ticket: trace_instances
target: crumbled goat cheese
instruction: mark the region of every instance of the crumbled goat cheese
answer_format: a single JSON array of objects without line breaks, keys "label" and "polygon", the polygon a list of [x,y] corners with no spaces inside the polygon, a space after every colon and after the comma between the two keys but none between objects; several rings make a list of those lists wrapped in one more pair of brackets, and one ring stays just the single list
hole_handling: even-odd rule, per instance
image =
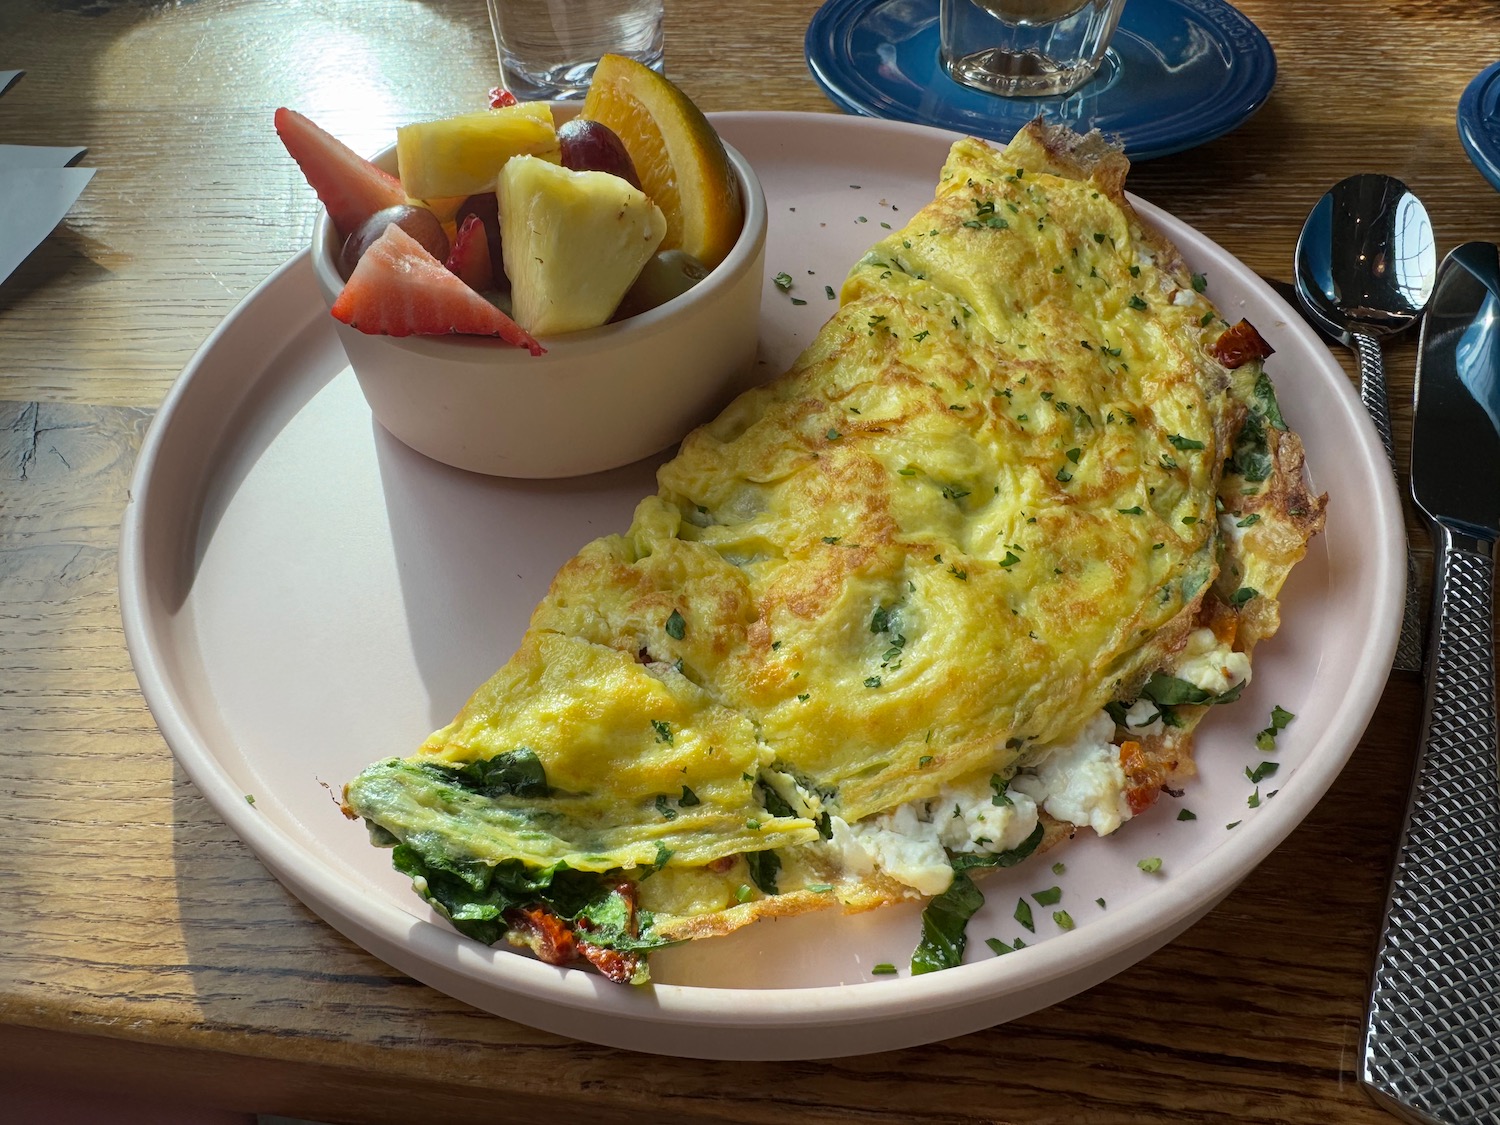
[{"label": "crumbled goat cheese", "polygon": [[1143,698],[1136,701],[1125,714],[1123,725],[1130,733],[1145,736],[1157,735],[1163,732],[1165,725],[1162,721],[1160,708],[1151,700]]},{"label": "crumbled goat cheese", "polygon": [[1028,794],[1053,817],[1063,822],[1092,827],[1099,835],[1108,835],[1132,816],[1126,791],[1127,781],[1120,761],[1118,748],[1110,743],[1115,722],[1103,711],[1071,742],[1057,745],[1029,771],[1018,772],[1009,789]]},{"label": "crumbled goat cheese", "polygon": [[1017,772],[1006,791],[1010,803],[997,805],[989,777],[975,778],[963,784],[945,786],[936,797],[909,802],[883,814],[849,825],[836,816],[831,818],[832,839],[826,845],[835,851],[845,870],[860,876],[877,869],[929,896],[946,890],[952,879],[951,854],[993,854],[1015,849],[1034,832],[1040,807],[1059,820],[1092,827],[1102,835],[1111,832],[1131,816],[1118,748],[1110,743],[1116,724],[1103,710],[1074,739],[1045,748],[1039,764]]},{"label": "crumbled goat cheese", "polygon": [[1211,629],[1201,627],[1190,634],[1181,657],[1174,671],[1177,677],[1213,694],[1221,694],[1237,684],[1250,681],[1250,661],[1246,654],[1232,651],[1217,639]]}]

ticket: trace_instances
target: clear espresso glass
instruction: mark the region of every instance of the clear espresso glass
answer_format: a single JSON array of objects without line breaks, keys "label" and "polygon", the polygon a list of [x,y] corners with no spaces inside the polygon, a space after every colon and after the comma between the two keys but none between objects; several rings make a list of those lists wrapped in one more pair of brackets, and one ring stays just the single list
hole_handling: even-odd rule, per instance
[{"label": "clear espresso glass", "polygon": [[946,72],[960,83],[995,94],[1014,96],[1050,96],[1071,93],[1095,75],[1116,29],[1125,0],[940,0],[941,62]]},{"label": "clear espresso glass", "polygon": [[663,64],[663,0],[487,0],[503,85],[521,100],[571,99],[584,97],[599,58],[606,53],[627,55],[660,72]]}]

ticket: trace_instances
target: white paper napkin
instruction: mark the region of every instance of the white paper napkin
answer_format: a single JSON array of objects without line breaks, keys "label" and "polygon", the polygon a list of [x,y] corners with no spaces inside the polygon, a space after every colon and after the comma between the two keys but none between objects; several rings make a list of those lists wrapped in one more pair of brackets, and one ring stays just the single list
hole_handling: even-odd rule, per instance
[{"label": "white paper napkin", "polygon": [[[47,237],[67,213],[94,174],[94,169],[69,167],[87,151],[83,147],[0,145],[0,284]],[[4,93],[24,72],[0,70],[0,96]]]}]

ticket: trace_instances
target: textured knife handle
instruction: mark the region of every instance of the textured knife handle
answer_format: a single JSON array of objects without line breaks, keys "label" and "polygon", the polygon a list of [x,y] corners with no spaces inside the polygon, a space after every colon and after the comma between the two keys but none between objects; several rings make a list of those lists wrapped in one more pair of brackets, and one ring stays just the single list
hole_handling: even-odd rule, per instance
[{"label": "textured knife handle", "polygon": [[1407,820],[1394,862],[1385,922],[1378,944],[1362,1050],[1361,1079],[1376,1101],[1410,1122],[1500,1123],[1500,742],[1497,738],[1495,669],[1493,654],[1493,546],[1438,528],[1439,548],[1434,593],[1434,622],[1426,703]]},{"label": "textured knife handle", "polygon": [[[1351,342],[1359,362],[1361,399],[1377,431],[1394,474],[1396,472],[1394,447],[1382,353],[1379,342],[1369,334],[1353,333]],[[1394,663],[1395,668],[1407,671],[1421,670],[1423,652],[1418,578],[1416,564],[1408,545],[1405,597],[1401,627]]]}]

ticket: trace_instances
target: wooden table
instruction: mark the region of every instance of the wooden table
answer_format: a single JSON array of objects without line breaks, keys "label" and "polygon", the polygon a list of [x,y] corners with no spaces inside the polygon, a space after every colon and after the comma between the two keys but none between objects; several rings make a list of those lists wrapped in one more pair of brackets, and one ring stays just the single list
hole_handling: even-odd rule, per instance
[{"label": "wooden table", "polygon": [[[235,0],[9,0],[0,11],[0,65],[29,72],[0,102],[0,142],[87,145],[97,175],[67,219],[0,289],[0,839],[0,1069],[76,1089],[167,1093],[181,1102],[350,1122],[485,1121],[555,1110],[591,1121],[1113,1121],[1384,1122],[1353,1080],[1366,980],[1418,722],[1420,684],[1394,674],[1351,765],[1308,821],[1208,917],[1162,951],[1088,993],[1006,1026],[902,1053],[807,1064],[724,1064],[651,1057],[571,1042],[481,1013],[403,977],[339,936],[290,897],[221,821],[175,763],[143,703],[121,635],[115,577],[116,539],[131,466],[153,411],[200,341],[260,279],[307,243],[313,200],[270,129],[275,105],[297,106],[360,150],[379,148],[400,122],[469,108],[497,76],[480,0],[309,0],[288,5]],[[1314,6],[1243,0],[1278,52],[1279,76],[1271,101],[1241,129],[1206,146],[1136,168],[1131,187],[1205,232],[1262,274],[1287,279],[1299,223],[1324,188],[1354,171],[1385,170],[1404,178],[1428,203],[1441,245],[1500,236],[1500,198],[1463,157],[1453,120],[1464,83],[1500,53],[1500,15],[1493,6],[1434,0],[1327,0]],[[804,65],[801,41],[816,0],[668,0],[668,70],[703,107],[832,111]],[[1414,346],[1406,341],[1390,359],[1399,448],[1404,458]]]}]

